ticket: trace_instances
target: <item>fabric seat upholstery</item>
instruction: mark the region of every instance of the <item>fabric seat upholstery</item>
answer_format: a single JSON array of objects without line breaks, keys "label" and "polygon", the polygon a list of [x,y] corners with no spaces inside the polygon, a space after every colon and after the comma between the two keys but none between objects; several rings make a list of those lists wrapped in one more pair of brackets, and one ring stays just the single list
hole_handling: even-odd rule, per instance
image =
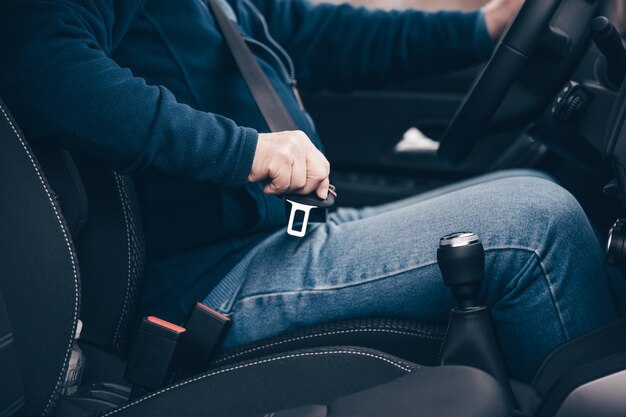
[{"label": "fabric seat upholstery", "polygon": [[290,417],[384,417],[388,416],[503,417],[508,415],[504,392],[494,379],[483,372],[472,368],[452,367],[424,368],[379,352],[360,348],[338,347],[297,351],[249,361],[221,368],[169,387],[109,413],[105,413],[102,417],[167,416],[175,415],[225,417],[277,416]]},{"label": "fabric seat upholstery", "polygon": [[[397,391],[399,398],[390,393],[380,394],[390,406],[402,405],[403,413],[424,411],[423,415],[441,415],[442,401],[447,404],[452,398],[446,388],[449,383],[466,380],[481,389],[468,391],[472,398],[456,395],[453,409],[455,417],[501,416],[505,397],[494,380],[480,371],[467,368],[424,368],[399,358],[366,348],[334,347],[299,350],[267,356],[224,366],[149,394],[130,404],[105,412],[105,416],[166,415],[246,417],[304,406],[300,411],[286,411],[292,415],[306,416],[307,410],[324,411],[329,416],[365,415],[358,408],[352,411],[351,398],[335,404],[343,397],[378,387],[383,391]],[[0,287],[5,298],[7,313],[13,329],[20,375],[24,382],[25,410],[27,416],[52,415],[67,417],[88,415],[79,408],[66,407],[73,397],[60,399],[62,383],[67,368],[81,307],[81,277],[72,235],[63,217],[58,197],[51,188],[31,150],[4,106],[0,101],[0,166],[7,170],[0,180],[0,195],[3,199],[0,209]],[[232,354],[230,360],[241,359],[252,353],[264,353],[276,346],[294,347],[293,343],[303,340],[316,340],[317,335],[311,334],[268,344]],[[353,328],[338,332],[344,334],[359,333],[362,329]],[[415,380],[402,378],[417,370]],[[424,395],[413,397],[413,392],[424,390]],[[80,227],[76,227],[75,236],[80,240]],[[114,319],[120,321],[119,311],[114,311]],[[129,298],[123,298],[126,312]],[[345,411],[333,414],[334,407]],[[412,336],[420,332],[402,332]],[[476,401],[480,397],[489,401]]]}]

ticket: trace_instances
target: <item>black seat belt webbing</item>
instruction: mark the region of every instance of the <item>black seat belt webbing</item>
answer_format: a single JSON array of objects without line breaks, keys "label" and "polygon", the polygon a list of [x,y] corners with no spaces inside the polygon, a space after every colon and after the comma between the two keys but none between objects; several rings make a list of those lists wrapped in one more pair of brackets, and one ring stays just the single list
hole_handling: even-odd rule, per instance
[{"label": "black seat belt webbing", "polygon": [[208,0],[217,23],[244,79],[253,96],[255,101],[271,131],[275,132],[291,130],[299,130],[296,124],[254,56],[233,21],[227,16],[218,0]]}]

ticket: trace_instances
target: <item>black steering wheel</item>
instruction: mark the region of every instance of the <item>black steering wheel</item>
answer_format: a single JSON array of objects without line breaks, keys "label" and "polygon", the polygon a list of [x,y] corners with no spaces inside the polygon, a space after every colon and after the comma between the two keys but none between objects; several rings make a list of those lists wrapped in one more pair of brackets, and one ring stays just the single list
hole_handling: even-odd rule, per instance
[{"label": "black steering wheel", "polygon": [[450,164],[455,165],[462,163],[475,145],[483,132],[489,124],[509,90],[525,67],[539,40],[540,36],[548,26],[562,0],[527,0],[524,4],[504,36],[498,44],[492,56],[477,77],[441,139],[438,154],[441,159]]}]

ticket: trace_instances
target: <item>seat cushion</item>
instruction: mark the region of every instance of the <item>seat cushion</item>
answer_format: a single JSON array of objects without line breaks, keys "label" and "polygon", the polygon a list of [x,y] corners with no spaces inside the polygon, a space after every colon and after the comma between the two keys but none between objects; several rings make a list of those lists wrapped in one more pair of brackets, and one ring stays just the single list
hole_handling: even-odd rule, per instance
[{"label": "seat cushion", "polygon": [[471,368],[451,366],[447,367],[425,368],[373,350],[339,347],[337,348],[301,350],[228,366],[174,385],[144,397],[123,407],[103,414],[103,416],[183,416],[242,417],[274,415],[284,417],[385,417],[389,416],[492,417],[505,417],[509,412],[504,391],[492,377],[481,371]]},{"label": "seat cushion", "polygon": [[504,392],[494,379],[485,373],[474,368],[448,366],[435,368],[424,368],[414,373],[385,384],[341,398],[326,406],[320,405],[305,406],[295,409],[271,413],[271,417],[429,417],[504,417],[509,415]]},{"label": "seat cushion", "polygon": [[285,333],[233,350],[223,352],[217,356],[211,364],[213,368],[264,356],[301,349],[336,346],[357,346],[381,351],[406,360],[428,366],[438,365],[438,355],[442,345],[445,326],[393,318],[361,318],[320,324]]},{"label": "seat cushion", "polygon": [[181,382],[141,398],[130,404],[104,414],[102,416],[177,416],[245,417],[312,404],[326,404],[338,398],[386,383],[420,369],[417,365],[374,350],[345,347],[302,350],[270,356],[217,369],[210,372]]}]

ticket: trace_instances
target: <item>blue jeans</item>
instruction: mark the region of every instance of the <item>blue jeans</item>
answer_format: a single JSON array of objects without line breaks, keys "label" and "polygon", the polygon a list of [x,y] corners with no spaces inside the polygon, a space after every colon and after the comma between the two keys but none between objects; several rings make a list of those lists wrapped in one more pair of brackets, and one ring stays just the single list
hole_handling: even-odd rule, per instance
[{"label": "blue jeans", "polygon": [[326,224],[311,225],[304,239],[289,237],[283,229],[257,245],[210,293],[205,302],[233,319],[233,325],[224,348],[236,347],[292,329],[321,322],[360,317],[400,317],[429,322],[445,322],[454,303],[450,290],[443,285],[436,259],[439,237],[452,232],[473,231],[481,237],[486,253],[486,275],[481,299],[489,307],[499,341],[512,377],[528,382],[545,356],[558,345],[610,321],[616,317],[607,283],[607,271],[603,262],[603,251],[585,214],[573,196],[542,175],[528,171],[509,171],[485,176],[397,202],[373,208],[337,210]]}]

